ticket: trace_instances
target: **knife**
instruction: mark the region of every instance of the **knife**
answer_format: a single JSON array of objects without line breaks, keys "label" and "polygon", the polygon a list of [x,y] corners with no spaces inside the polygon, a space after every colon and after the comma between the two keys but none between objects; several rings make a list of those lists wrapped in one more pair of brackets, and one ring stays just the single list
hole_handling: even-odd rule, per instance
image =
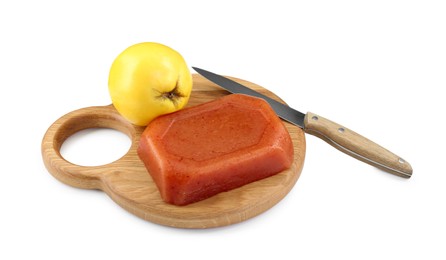
[{"label": "knife", "polygon": [[379,145],[347,128],[343,126],[311,112],[305,114],[264,95],[259,93],[228,78],[222,76],[196,67],[191,67],[197,72],[204,77],[232,93],[244,94],[261,98],[268,102],[278,116],[284,120],[301,128],[307,133],[318,137],[344,153],[387,172],[406,178],[410,178],[413,171],[411,165],[405,160]]}]

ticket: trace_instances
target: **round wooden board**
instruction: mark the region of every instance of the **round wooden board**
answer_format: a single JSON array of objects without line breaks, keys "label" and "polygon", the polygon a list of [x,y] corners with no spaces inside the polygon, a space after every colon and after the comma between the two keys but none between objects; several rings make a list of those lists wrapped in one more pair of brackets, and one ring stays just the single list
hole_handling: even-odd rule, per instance
[{"label": "round wooden board", "polygon": [[[305,139],[304,132],[299,128],[288,123],[284,122],[291,136],[294,146],[294,162],[290,168],[276,175],[212,197],[202,201],[185,206],[176,206],[164,203],[157,188],[136,152],[140,136],[144,128],[132,125],[120,116],[113,106],[88,107],[71,112],[61,117],[50,126],[43,139],[41,148],[44,163],[49,172],[60,181],[72,186],[87,189],[99,189],[104,191],[119,205],[130,212],[146,220],[163,225],[184,228],[208,228],[228,225],[240,222],[253,217],[267,210],[279,202],[292,188],[299,177],[303,167],[305,152]],[[132,144],[128,152],[122,158],[109,164],[91,167],[81,166],[70,163],[61,156],[60,151],[61,146],[68,137],[77,132],[87,128],[112,128],[126,133],[132,139]],[[195,73],[193,77],[194,83],[193,90],[188,106],[192,106],[219,98],[229,93]],[[280,100],[277,96],[263,88],[247,81],[232,78],[240,83],[275,99]]]}]

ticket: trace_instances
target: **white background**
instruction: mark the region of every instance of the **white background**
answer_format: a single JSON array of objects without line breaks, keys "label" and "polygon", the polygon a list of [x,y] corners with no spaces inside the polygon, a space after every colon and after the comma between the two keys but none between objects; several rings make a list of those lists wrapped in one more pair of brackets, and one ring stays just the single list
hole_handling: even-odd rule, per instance
[{"label": "white background", "polygon": [[[445,118],[444,90],[446,86],[446,3],[440,0],[310,1],[104,1],[42,1],[1,1],[0,6],[0,64],[1,110],[0,259],[242,259],[446,259],[446,223]],[[108,72],[114,58],[129,45],[145,41],[154,41],[168,45],[181,53],[189,65],[249,80],[273,91],[293,107],[303,111],[312,111],[342,124],[366,136],[408,160],[414,168],[414,176],[408,180],[390,175],[346,156],[317,138],[307,135],[306,161],[301,177],[287,197],[270,210],[253,219],[231,226],[206,230],[184,230],[165,227],[139,219],[118,206],[103,192],[73,188],[57,181],[45,170],[40,152],[41,139],[49,125],[64,114],[79,108],[110,103],[107,86]],[[81,136],[65,148],[71,160],[88,160],[92,163],[106,162],[125,153],[129,145],[128,138],[119,133],[102,131]],[[96,143],[100,146],[77,150],[75,149]],[[114,149],[101,147],[112,142]],[[105,155],[90,153],[95,148]]]}]

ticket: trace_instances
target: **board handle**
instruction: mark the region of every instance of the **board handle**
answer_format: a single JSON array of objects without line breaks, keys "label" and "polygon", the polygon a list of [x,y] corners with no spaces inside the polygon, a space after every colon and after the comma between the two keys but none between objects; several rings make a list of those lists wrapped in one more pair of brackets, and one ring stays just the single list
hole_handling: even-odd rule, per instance
[{"label": "board handle", "polygon": [[305,127],[305,132],[316,136],[324,140],[339,150],[359,160],[398,176],[406,178],[410,178],[412,174],[412,167],[407,161],[379,145],[349,129],[320,116],[309,112],[305,117],[304,123]]},{"label": "board handle", "polygon": [[[117,171],[123,166],[121,162],[126,157],[132,156],[131,154],[135,149],[139,140],[137,136],[140,129],[121,117],[112,105],[106,106],[97,106],[84,108],[73,111],[63,116],[54,122],[47,130],[43,138],[41,146],[41,150],[44,163],[48,171],[56,178],[62,182],[75,187],[87,189],[99,189],[103,190],[104,179],[106,175]],[[60,152],[61,147],[65,140],[75,133],[88,128],[111,128],[122,132],[128,135],[132,142],[130,149],[125,155],[116,161],[105,165],[95,166],[81,166],[72,163],[63,158]]]}]

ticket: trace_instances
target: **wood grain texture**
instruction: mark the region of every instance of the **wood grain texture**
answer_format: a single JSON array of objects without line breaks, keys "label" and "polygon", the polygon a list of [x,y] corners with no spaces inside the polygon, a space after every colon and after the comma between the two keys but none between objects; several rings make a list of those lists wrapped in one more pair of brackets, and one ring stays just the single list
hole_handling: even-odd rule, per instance
[{"label": "wood grain texture", "polygon": [[[185,206],[176,206],[164,203],[157,188],[136,152],[141,134],[144,128],[133,125],[121,117],[112,105],[83,108],[69,113],[61,117],[50,126],[42,141],[42,155],[45,166],[52,175],[62,182],[75,187],[86,189],[98,189],[103,191],[119,205],[130,212],[146,220],[163,225],[184,228],[208,228],[229,225],[249,219],[267,210],[279,202],[292,188],[298,179],[302,170],[305,156],[305,139],[304,132],[299,128],[284,122],[291,136],[294,147],[294,162],[290,168],[276,175],[212,197],[202,201]],[[128,152],[121,158],[108,164],[99,166],[81,166],[71,163],[63,158],[60,153],[60,149],[64,141],[76,132],[87,128],[110,128],[118,130],[128,135],[132,143]],[[229,93],[194,73],[193,78],[194,82],[193,91],[188,106],[192,106],[213,100]],[[233,79],[270,97],[280,100],[277,96],[257,85],[243,80]]]},{"label": "wood grain texture", "polygon": [[339,150],[357,159],[390,173],[406,178],[410,178],[412,174],[412,168],[410,164],[400,157],[368,139],[345,127],[313,113],[308,112],[305,118],[305,132],[316,136],[324,140]]}]

